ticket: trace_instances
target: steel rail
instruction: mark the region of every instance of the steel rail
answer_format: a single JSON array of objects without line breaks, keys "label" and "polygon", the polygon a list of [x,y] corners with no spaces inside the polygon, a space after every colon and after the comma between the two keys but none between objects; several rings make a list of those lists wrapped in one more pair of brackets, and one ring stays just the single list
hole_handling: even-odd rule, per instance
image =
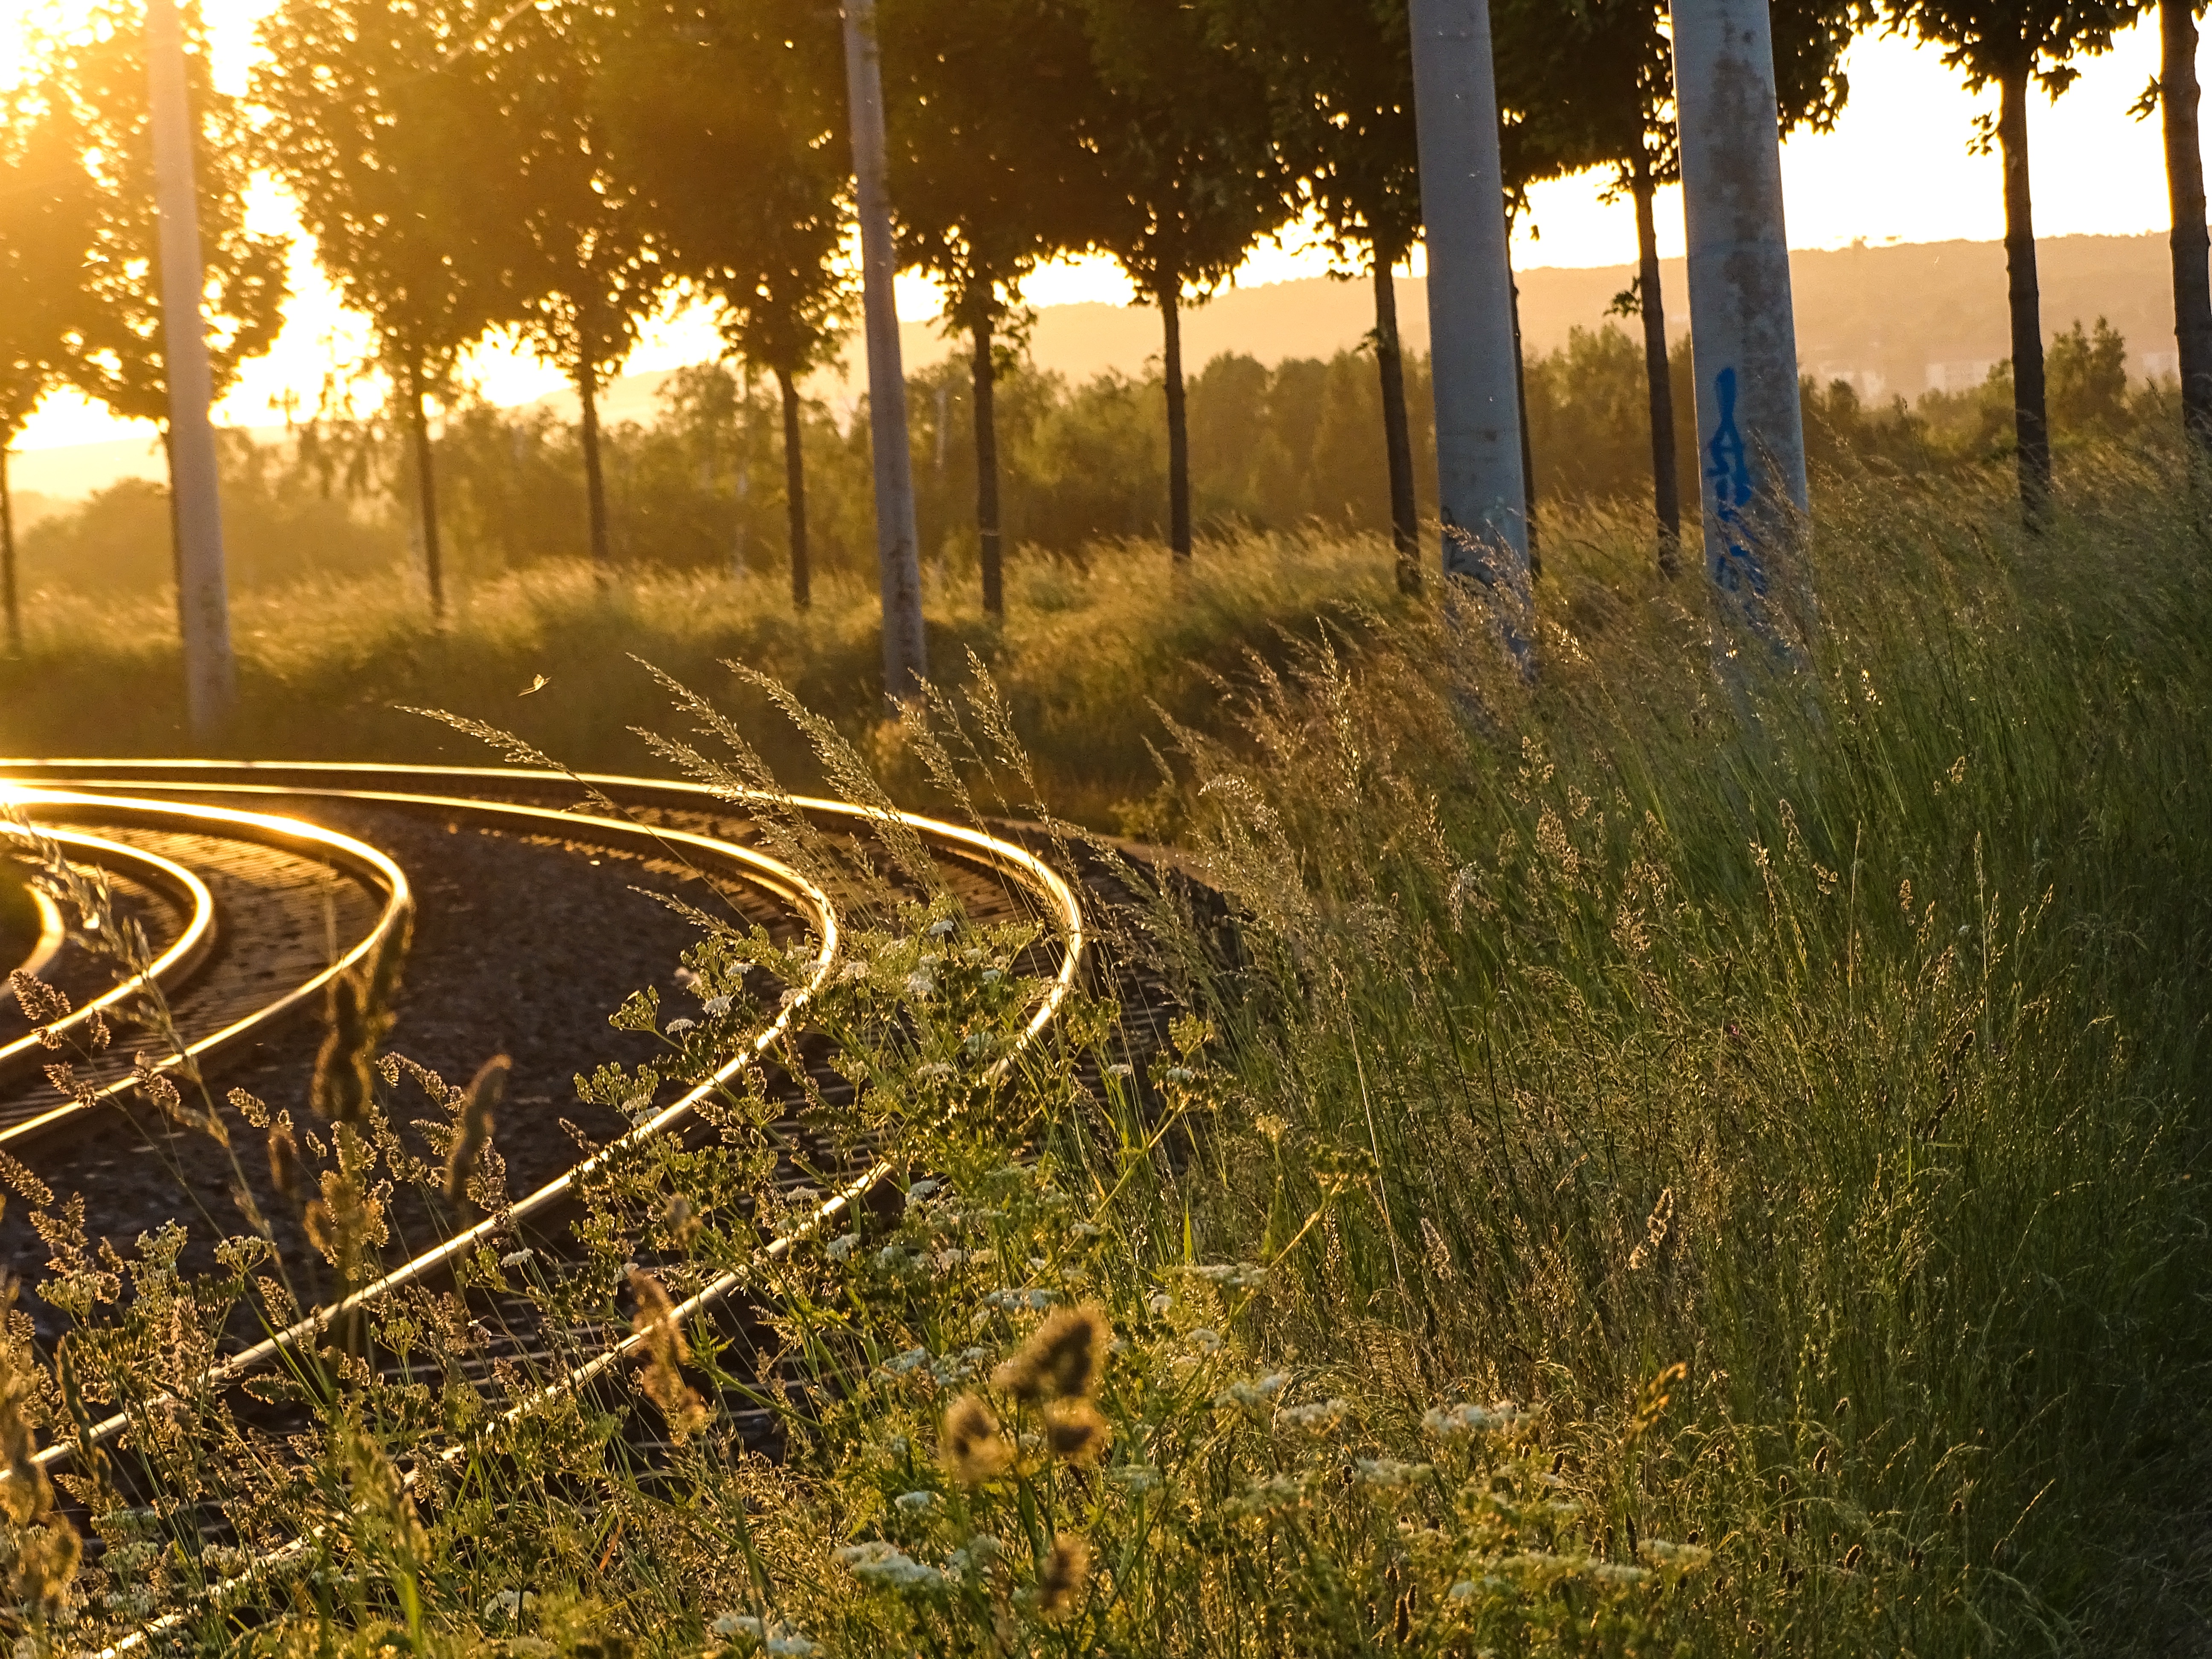
[{"label": "steel rail", "polygon": [[[99,787],[112,780],[81,773],[124,772],[121,787],[163,792],[244,793],[338,799],[554,821],[571,830],[625,832],[738,858],[760,876],[774,872],[793,884],[783,896],[805,898],[819,920],[823,945],[810,981],[786,1000],[772,1024],[704,1084],[529,1197],[205,1373],[199,1386],[227,1387],[349,1313],[449,1263],[491,1236],[561,1202],[582,1178],[619,1153],[673,1126],[778,1041],[835,967],[838,937],[834,908],[822,888],[767,854],[692,832],[520,804],[330,787],[284,779],[405,775],[533,788],[579,784],[605,793],[658,794],[696,806],[778,806],[872,826],[901,825],[1002,875],[1011,873],[1054,915],[1064,947],[1059,969],[1011,1051],[988,1068],[987,1080],[1002,1081],[1020,1054],[1048,1028],[1075,986],[1087,945],[1084,915],[1071,883],[1027,848],[985,831],[890,808],[757,791],[724,791],[687,782],[508,769],[259,763],[65,761],[48,763],[0,762],[0,772],[67,773],[78,787]],[[721,1274],[672,1310],[672,1319],[688,1324],[743,1287],[755,1273],[845,1215],[896,1174],[902,1161],[884,1156],[824,1201],[804,1221],[752,1251],[744,1267]],[[492,1426],[511,1425],[586,1386],[637,1352],[647,1338],[634,1333],[498,1416]],[[323,1531],[318,1527],[203,1592],[202,1604],[222,1604],[306,1553]],[[131,1426],[128,1413],[118,1413],[35,1455],[42,1467],[64,1466],[81,1447],[110,1440]],[[179,1611],[141,1628],[105,1651],[111,1656],[134,1650],[184,1621]],[[449,1465],[473,1450],[466,1443],[445,1449],[440,1461]]]},{"label": "steel rail", "polygon": [[[0,779],[0,802],[33,817],[42,810],[64,809],[79,822],[88,816],[118,815],[128,820],[184,819],[204,832],[211,829],[240,839],[311,849],[326,861],[365,875],[387,895],[378,920],[368,933],[325,969],[276,999],[204,1036],[181,1044],[148,1065],[157,1073],[179,1070],[211,1060],[298,1009],[337,978],[373,957],[411,915],[415,903],[406,875],[388,856],[362,841],[301,821],[224,807],[65,791],[12,788]],[[100,1106],[137,1084],[135,1077],[121,1079],[0,1133],[0,1146],[12,1149]],[[131,994],[143,980],[135,977],[94,1006]],[[201,949],[212,946],[212,928]],[[202,892],[205,884],[189,878]]]},{"label": "steel rail", "polygon": [[[31,902],[40,916],[40,932],[28,955],[10,970],[10,977],[18,971],[34,977],[42,974],[64,946],[67,935],[66,922],[59,906],[40,889],[27,889]],[[0,999],[14,996],[13,983],[0,985]]]},{"label": "steel rail", "polygon": [[[67,828],[40,827],[36,833],[58,846],[75,848],[100,866],[115,866],[181,901],[185,912],[185,924],[178,936],[146,969],[43,1029],[52,1035],[65,1037],[84,1029],[150,983],[166,994],[181,984],[202,963],[216,941],[216,919],[212,891],[185,866],[155,853]],[[31,890],[40,902],[46,932],[25,970],[34,974],[52,962],[65,940],[67,923],[59,906],[40,888]],[[0,1079],[19,1067],[25,1056],[43,1046],[34,1033],[0,1047]],[[0,836],[21,840],[22,831],[0,819]],[[14,1130],[0,1131],[0,1146],[6,1145]]]},{"label": "steel rail", "polygon": [[[210,1367],[194,1380],[196,1390],[222,1389],[234,1384],[357,1311],[446,1267],[487,1241],[564,1202],[581,1182],[621,1156],[678,1125],[781,1038],[835,966],[839,939],[837,919],[826,893],[801,873],[758,850],[697,833],[632,823],[514,803],[487,802],[385,791],[288,791],[458,814],[514,818],[534,824],[552,823],[593,836],[647,838],[747,866],[750,878],[809,911],[823,943],[811,975],[744,1051],[675,1102],[528,1195],[429,1249],[333,1304],[324,1304],[252,1346]],[[49,1471],[69,1467],[84,1447],[101,1445],[129,1430],[132,1418],[124,1410],[88,1425],[72,1440],[54,1443],[32,1460]]]}]

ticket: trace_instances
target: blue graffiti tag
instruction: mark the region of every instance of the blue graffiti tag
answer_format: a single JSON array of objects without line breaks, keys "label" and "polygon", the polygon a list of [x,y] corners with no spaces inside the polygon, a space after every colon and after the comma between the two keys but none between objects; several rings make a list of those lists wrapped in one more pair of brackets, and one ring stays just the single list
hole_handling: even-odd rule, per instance
[{"label": "blue graffiti tag", "polygon": [[1714,383],[1719,417],[1707,451],[1706,478],[1711,487],[1715,513],[1722,531],[1720,549],[1711,555],[1711,579],[1724,591],[1738,594],[1747,586],[1755,596],[1765,597],[1768,582],[1763,563],[1748,543],[1750,530],[1747,514],[1755,495],[1747,447],[1736,420],[1737,380],[1734,366],[1719,369]]}]

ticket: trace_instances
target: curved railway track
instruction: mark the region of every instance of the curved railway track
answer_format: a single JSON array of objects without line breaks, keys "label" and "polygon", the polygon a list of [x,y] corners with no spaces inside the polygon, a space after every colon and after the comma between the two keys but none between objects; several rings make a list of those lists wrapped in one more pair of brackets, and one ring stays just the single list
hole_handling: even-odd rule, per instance
[{"label": "curved railway track", "polygon": [[[1103,867],[1064,873],[1016,839],[881,808],[806,799],[729,799],[687,783],[485,769],[85,761],[0,764],[0,799],[52,842],[46,855],[99,873],[115,909],[144,933],[143,978],[158,987],[174,1018],[173,1051],[152,1063],[198,1073],[214,1098],[235,1084],[280,1109],[300,1106],[325,987],[412,927],[413,942],[391,1045],[449,1079],[501,1049],[514,1055],[512,1115],[495,1138],[517,1198],[471,1227],[456,1228],[419,1206],[397,1214],[399,1245],[374,1283],[273,1333],[234,1332],[198,1387],[225,1391],[331,1339],[334,1325],[366,1304],[452,1283],[455,1265],[493,1242],[560,1273],[579,1259],[566,1238],[580,1182],[645,1141],[701,1134],[700,1103],[750,1065],[770,1073],[769,1097],[793,1108],[775,1123],[777,1184],[813,1193],[798,1231],[762,1236],[757,1263],[864,1205],[897,1173],[894,1161],[864,1152],[857,1165],[810,1141],[798,1102],[850,1097],[829,1043],[805,1029],[809,1000],[835,968],[846,920],[935,890],[950,893],[972,926],[1020,920],[1042,924],[1020,969],[1043,986],[1021,1041],[1042,1033],[1092,959],[1085,903],[1115,881]],[[23,1012],[0,1004],[0,1143],[54,1190],[85,1192],[94,1231],[153,1227],[191,1197],[200,1213],[187,1258],[229,1230],[238,1164],[210,1139],[130,1110],[135,1077],[119,1051],[88,1066],[75,1100],[55,1097]],[[607,1030],[603,1017],[641,985],[680,996],[670,973],[702,910],[814,946],[806,982],[786,986],[742,1054],[693,1089],[640,1103],[628,1122],[563,1099],[567,1079],[604,1061],[642,1059],[644,1039]],[[533,1385],[505,1401],[508,1418],[592,1384],[634,1353],[642,1340],[600,1317],[551,1328],[523,1299],[470,1293],[483,1345],[477,1380],[528,1374]],[[120,1013],[142,993],[137,983],[98,987],[101,962],[79,945],[48,951],[43,975],[77,1003],[68,1036],[81,1035],[95,1005]],[[745,1342],[744,1269],[677,1285],[684,1324],[708,1319]],[[1120,969],[1129,1059],[1139,1062],[1164,1037],[1157,983]],[[131,1451],[135,1419],[118,1409],[38,1455],[41,1466],[63,1468],[95,1445]],[[0,1218],[0,1251],[20,1273],[35,1248],[13,1218]],[[281,1251],[305,1252],[271,1193],[260,1203]],[[297,1412],[240,1406],[271,1437],[298,1430]],[[218,1593],[236,1593],[310,1542],[301,1538]],[[765,1413],[738,1426],[764,1440]]]}]

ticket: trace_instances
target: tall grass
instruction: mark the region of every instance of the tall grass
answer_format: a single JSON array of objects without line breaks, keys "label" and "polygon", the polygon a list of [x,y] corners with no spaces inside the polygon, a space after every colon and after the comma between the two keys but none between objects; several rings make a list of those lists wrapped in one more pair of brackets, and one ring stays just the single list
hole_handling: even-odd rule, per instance
[{"label": "tall grass", "polygon": [[[438,1387],[328,1367],[329,1444],[289,1474],[210,1407],[204,1434],[162,1417],[155,1449],[224,1448],[191,1465],[269,1542],[319,1525],[312,1571],[257,1583],[213,1611],[195,1589],[237,1557],[116,1498],[101,1514],[115,1560],[23,1615],[34,1645],[182,1606],[193,1640],[287,1652],[684,1653],[2175,1653],[2212,1635],[2206,1007],[2212,1005],[2212,676],[2203,515],[2173,457],[2110,452],[2043,533],[2020,532],[2002,486],[1829,485],[1810,554],[1824,611],[1799,673],[1751,640],[1711,640],[1696,585],[1662,583],[1634,522],[1591,516],[1551,526],[1539,682],[1523,685],[1477,619],[1384,597],[1352,549],[1292,547],[1273,574],[1206,566],[1180,592],[1099,561],[1056,611],[1036,571],[994,671],[889,730],[860,720],[825,758],[1044,814],[1008,736],[1043,732],[1060,767],[1141,694],[1127,683],[1180,622],[1232,689],[1168,704],[1173,780],[1132,809],[1227,896],[1233,938],[1160,902],[1097,918],[1112,949],[1146,954],[1182,1006],[1170,1048],[1131,1069],[1107,1008],[1078,1004],[1053,1042],[993,1082],[1021,1016],[1020,931],[969,932],[947,905],[855,918],[842,972],[809,1018],[840,1039],[854,1091],[809,1106],[823,1142],[893,1151],[916,1176],[902,1197],[754,1271],[777,1345],[763,1356],[703,1326],[677,1340],[665,1298],[749,1256],[756,1227],[799,1213],[760,1191],[775,1109],[756,1090],[716,1106],[717,1143],[643,1156],[586,1194],[585,1275],[538,1293],[652,1335],[635,1385],[489,1432],[502,1379],[481,1382],[459,1322],[395,1309],[372,1335]],[[697,1018],[634,1004],[624,1021],[666,1036],[661,1079],[702,1074],[740,1044],[762,969],[795,972],[765,940],[712,937],[691,954]],[[92,1398],[143,1396],[140,1340],[85,1342]],[[740,1449],[734,1406],[772,1424],[779,1464]],[[191,1292],[215,1327],[249,1287],[238,1275]],[[632,1408],[669,1436],[642,1461],[614,1432]],[[133,1274],[159,1298],[183,1295],[151,1240]],[[528,1295],[529,1263],[487,1256],[472,1272]],[[592,1097],[634,1101],[638,1079],[606,1073]]]},{"label": "tall grass", "polygon": [[2107,456],[2101,487],[2044,535],[2016,532],[1999,494],[1830,489],[1816,543],[1825,618],[1813,678],[1745,678],[1746,732],[1674,595],[1613,580],[1604,545],[1553,555],[1583,627],[1551,629],[1551,678],[1529,696],[1495,673],[1438,674],[1465,645],[1439,630],[1357,655],[1316,648],[1288,675],[1258,677],[1242,709],[1247,750],[1192,737],[1202,868],[1248,915],[1249,964],[1215,991],[1253,1113],[1220,1146],[1219,1237],[1263,1236],[1287,1212],[1272,1180],[1296,1147],[1367,1149],[1381,1174],[1273,1309],[1277,1340],[1308,1352],[1378,1353],[1431,1389],[1469,1383],[1544,1402],[1611,1469],[1641,1384],[1661,1365],[1686,1364],[1690,1413],[1662,1450],[1649,1443],[1606,1497],[1615,1522],[1706,1537],[1719,1551],[1701,1645],[1722,1649],[2174,1651],[2212,1633],[2212,1415],[2206,1412],[2206,1019],[2212,866],[2207,539],[2179,473],[2144,457]]},{"label": "tall grass", "polygon": [[[257,758],[477,760],[478,750],[401,707],[437,706],[511,727],[575,767],[636,770],[647,757],[629,727],[658,722],[664,707],[641,658],[723,702],[795,785],[814,778],[814,757],[769,706],[720,665],[727,659],[775,676],[871,752],[903,788],[927,790],[927,778],[900,763],[881,692],[879,631],[872,586],[820,581],[811,611],[796,614],[781,588],[716,576],[645,574],[600,584],[586,564],[541,568],[462,591],[449,626],[434,627],[420,596],[392,581],[311,584],[240,596],[233,616],[240,667],[239,714],[222,750]],[[1210,675],[1236,667],[1244,640],[1279,650],[1278,630],[1309,627],[1318,614],[1392,605],[1388,548],[1368,538],[1244,536],[1206,546],[1188,572],[1174,572],[1164,550],[1147,544],[1099,544],[1081,564],[1032,554],[1011,563],[1006,621],[988,618],[973,592],[933,586],[927,601],[928,649],[940,675],[957,678],[972,653],[990,668],[1012,708],[1059,811],[1109,828],[1125,803],[1143,803],[1161,782],[1146,743],[1158,732],[1152,706],[1202,720],[1218,698]],[[163,593],[132,600],[48,596],[31,611],[26,656],[0,662],[0,752],[19,755],[191,753],[183,720],[174,619]]]}]

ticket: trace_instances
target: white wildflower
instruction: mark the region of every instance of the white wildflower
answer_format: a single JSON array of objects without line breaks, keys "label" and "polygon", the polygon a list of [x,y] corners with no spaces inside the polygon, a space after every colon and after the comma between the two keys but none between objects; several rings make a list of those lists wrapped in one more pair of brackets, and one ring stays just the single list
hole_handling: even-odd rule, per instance
[{"label": "white wildflower", "polygon": [[870,1540],[839,1549],[836,1556],[861,1582],[878,1588],[937,1589],[944,1586],[945,1574],[939,1570],[920,1562],[884,1540]]},{"label": "white wildflower", "polygon": [[856,960],[845,962],[839,970],[838,977],[842,982],[851,983],[866,979],[869,975],[870,969],[867,963]]},{"label": "white wildflower", "polygon": [[952,918],[940,917],[931,923],[927,931],[929,937],[941,939],[948,937],[957,931],[957,924]]},{"label": "white wildflower", "polygon": [[943,1080],[955,1076],[955,1068],[949,1064],[939,1061],[926,1062],[916,1067],[913,1074],[916,1080],[927,1083]]},{"label": "white wildflower", "polygon": [[678,1036],[696,1028],[696,1021],[688,1018],[679,1018],[667,1022],[664,1028],[665,1034],[672,1037]]},{"label": "white wildflower", "polygon": [[1147,1310],[1156,1317],[1164,1316],[1172,1306],[1172,1297],[1164,1291],[1157,1291],[1146,1301]]},{"label": "white wildflower", "polygon": [[902,1510],[912,1513],[926,1512],[937,1507],[941,1502],[940,1495],[932,1491],[920,1490],[902,1493],[894,1499],[895,1505]]},{"label": "white wildflower", "polygon": [[702,1005],[704,1012],[712,1017],[720,1018],[727,1016],[733,1008],[733,1000],[729,994],[720,994],[708,1000]]},{"label": "white wildflower", "polygon": [[1650,1576],[1644,1568],[1625,1564],[1604,1562],[1595,1565],[1591,1570],[1594,1577],[1602,1583],[1612,1584],[1630,1584],[1640,1582]]},{"label": "white wildflower", "polygon": [[765,1639],[765,1630],[762,1620],[754,1616],[725,1613],[713,1620],[709,1627],[712,1633],[726,1639],[733,1639],[741,1636],[757,1640]]},{"label": "white wildflower", "polygon": [[884,1369],[894,1376],[903,1376],[930,1362],[932,1358],[930,1352],[926,1346],[915,1346],[899,1353],[884,1363]]},{"label": "white wildflower", "polygon": [[1128,1079],[1133,1077],[1134,1067],[1127,1062],[1114,1062],[1106,1068],[1109,1074],[1118,1079]]},{"label": "white wildflower", "polygon": [[514,1622],[533,1610],[538,1598],[533,1593],[512,1589],[494,1592],[482,1605],[482,1615],[486,1622]]},{"label": "white wildflower", "polygon": [[[1217,1397],[1216,1405],[1255,1409],[1263,1406],[1289,1382],[1286,1373],[1271,1373],[1254,1381],[1239,1381],[1232,1382]],[[1195,1340],[1201,1333],[1194,1332],[1191,1334]]]},{"label": "white wildflower", "polygon": [[1468,1402],[1430,1408],[1423,1417],[1423,1429],[1431,1436],[1446,1440],[1463,1439],[1479,1433],[1497,1432],[1512,1428],[1521,1415],[1517,1408],[1504,1401],[1487,1408]]},{"label": "white wildflower", "polygon": [[1353,1466],[1358,1478],[1365,1484],[1381,1488],[1397,1488],[1408,1486],[1431,1473],[1430,1465],[1407,1463],[1387,1458],[1354,1458]]},{"label": "white wildflower", "polygon": [[528,1247],[525,1247],[501,1255],[499,1260],[501,1268],[520,1267],[534,1259],[534,1250]]},{"label": "white wildflower", "polygon": [[847,1260],[860,1242],[860,1236],[855,1231],[841,1236],[830,1241],[825,1247],[825,1253],[832,1261],[842,1261]]},{"label": "white wildflower", "polygon": [[907,975],[904,984],[907,994],[917,1000],[926,1000],[933,994],[935,988],[934,976],[927,971],[919,969]]},{"label": "white wildflower", "polygon": [[1163,1479],[1158,1468],[1142,1465],[1124,1465],[1109,1471],[1109,1477],[1133,1495],[1142,1495],[1158,1488]]},{"label": "white wildflower", "polygon": [[1168,1082],[1185,1085],[1196,1080],[1196,1073],[1190,1067],[1178,1065],[1167,1068],[1164,1076]]},{"label": "white wildflower", "polygon": [[925,1178],[913,1182],[907,1189],[906,1199],[908,1204],[917,1203],[927,1198],[939,1189],[940,1182],[933,1178]]},{"label": "white wildflower", "polygon": [[1218,1334],[1210,1328],[1198,1327],[1188,1333],[1188,1339],[1193,1345],[1209,1354],[1218,1350],[1222,1345],[1222,1340]]},{"label": "white wildflower", "polygon": [[1318,1435],[1330,1431],[1339,1426],[1350,1413],[1350,1402],[1341,1398],[1332,1399],[1283,1408],[1277,1415],[1278,1425]]}]

